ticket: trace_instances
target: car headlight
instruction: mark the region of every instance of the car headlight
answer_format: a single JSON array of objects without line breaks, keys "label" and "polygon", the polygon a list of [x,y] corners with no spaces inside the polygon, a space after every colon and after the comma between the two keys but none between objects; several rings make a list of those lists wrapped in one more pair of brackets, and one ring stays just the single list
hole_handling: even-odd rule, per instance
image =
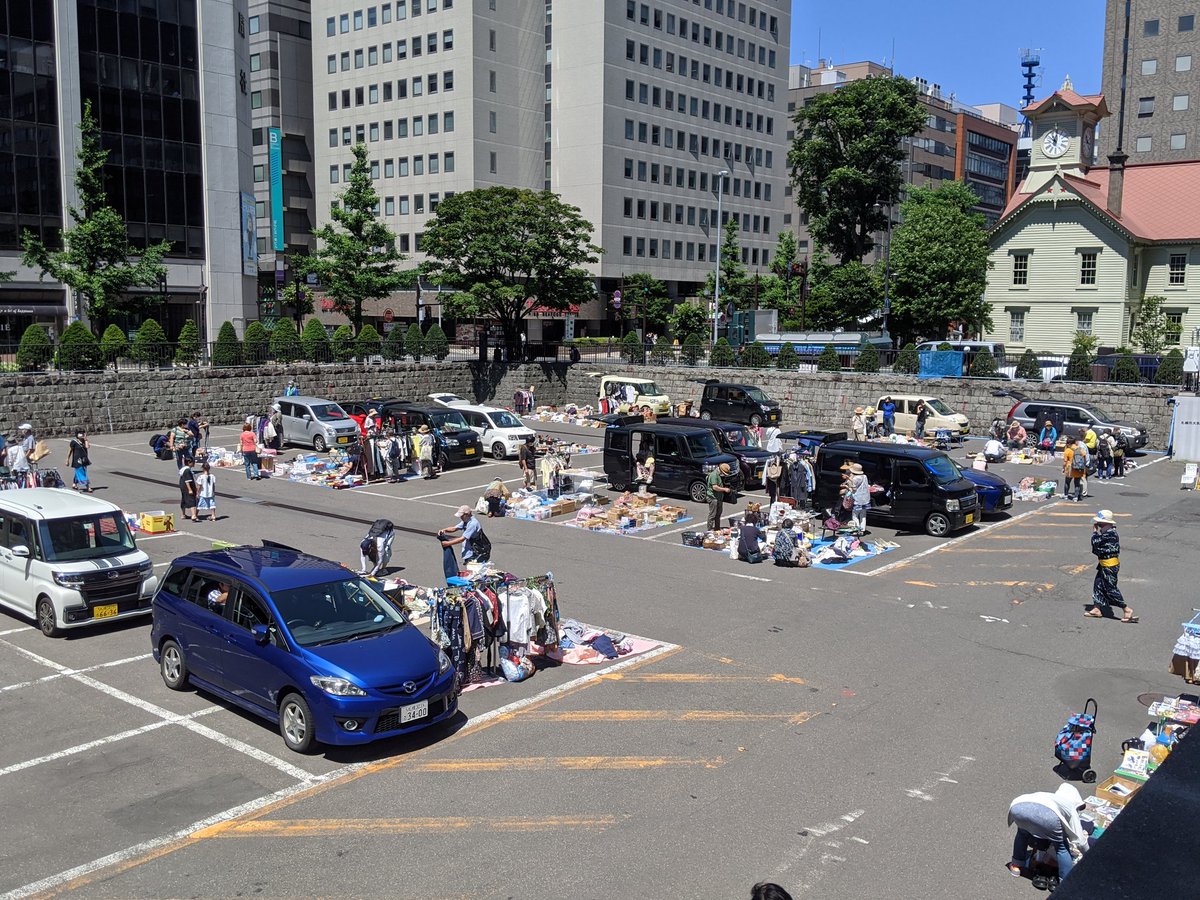
[{"label": "car headlight", "polygon": [[960,510],[960,503],[958,499],[946,499],[946,510],[952,512]]},{"label": "car headlight", "polygon": [[443,650],[439,649],[438,656],[438,669],[439,675],[444,673],[450,669],[451,665],[451,661],[449,657]]},{"label": "car headlight", "polygon": [[85,574],[53,571],[52,574],[55,583],[60,586],[74,588],[81,586],[85,580]]},{"label": "car headlight", "polygon": [[456,439],[448,438],[446,440],[446,445],[452,447],[457,447],[460,445],[460,441]]},{"label": "car headlight", "polygon": [[760,409],[764,412],[768,412],[770,411],[770,407],[768,405],[764,404],[760,404]]},{"label": "car headlight", "polygon": [[314,675],[310,679],[312,684],[331,696],[343,697],[354,696],[368,696],[366,691],[346,679],[338,677]]},{"label": "car headlight", "polygon": [[147,560],[138,564],[137,569],[138,573],[143,575],[152,573],[154,566],[151,560]]}]

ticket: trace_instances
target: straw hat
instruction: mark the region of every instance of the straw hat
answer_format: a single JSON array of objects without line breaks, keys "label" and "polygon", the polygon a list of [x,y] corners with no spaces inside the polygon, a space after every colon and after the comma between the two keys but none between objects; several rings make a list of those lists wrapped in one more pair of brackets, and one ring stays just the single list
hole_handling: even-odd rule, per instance
[{"label": "straw hat", "polygon": [[719,466],[719,470],[721,474],[726,475],[730,474],[731,469],[729,463],[721,463]]},{"label": "straw hat", "polygon": [[1101,509],[1093,519],[1094,524],[1103,524],[1116,525],[1114,515],[1112,511],[1107,509]]},{"label": "straw hat", "polygon": [[861,465],[857,463],[849,465],[849,470],[851,474],[858,475],[864,474],[864,471]]},{"label": "straw hat", "polygon": [[368,415],[371,416],[376,416],[378,415],[378,411],[374,408],[370,408],[368,411]]},{"label": "straw hat", "polygon": [[839,471],[848,471],[851,469],[851,465],[848,461],[842,464]]},{"label": "straw hat", "polygon": [[418,428],[418,432],[422,434],[426,434],[430,432],[430,428],[427,424],[423,424]]},{"label": "straw hat", "polygon": [[860,415],[864,413],[864,408],[860,406],[856,406],[854,409],[854,413],[857,415]]}]

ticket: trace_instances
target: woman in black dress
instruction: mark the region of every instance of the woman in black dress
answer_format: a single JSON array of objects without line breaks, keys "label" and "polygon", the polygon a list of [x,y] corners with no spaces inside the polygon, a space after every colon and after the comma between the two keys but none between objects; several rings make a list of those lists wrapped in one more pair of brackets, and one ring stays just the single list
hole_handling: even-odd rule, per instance
[{"label": "woman in black dress", "polygon": [[197,505],[198,501],[198,492],[194,473],[192,467],[194,460],[190,457],[185,457],[179,472],[179,483],[181,494],[181,509],[183,518],[189,518],[193,521],[198,521]]}]

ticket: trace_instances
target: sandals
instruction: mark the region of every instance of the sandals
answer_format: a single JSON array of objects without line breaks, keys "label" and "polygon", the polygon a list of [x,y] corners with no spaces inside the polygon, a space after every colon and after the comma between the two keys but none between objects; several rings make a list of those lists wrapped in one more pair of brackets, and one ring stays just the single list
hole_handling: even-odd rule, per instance
[{"label": "sandals", "polygon": [[1086,618],[1105,618],[1104,614],[1097,609],[1093,608],[1082,615]]},{"label": "sandals", "polygon": [[1140,620],[1139,616],[1127,614],[1121,618],[1120,621],[1125,624],[1137,624]]}]

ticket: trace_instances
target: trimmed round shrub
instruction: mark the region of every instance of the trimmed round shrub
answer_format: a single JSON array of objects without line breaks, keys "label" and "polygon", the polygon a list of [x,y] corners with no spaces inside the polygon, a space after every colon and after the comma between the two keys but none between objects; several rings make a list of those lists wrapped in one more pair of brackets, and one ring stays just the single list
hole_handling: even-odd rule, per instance
[{"label": "trimmed round shrub", "polygon": [[651,365],[660,366],[665,366],[673,364],[675,360],[674,348],[668,340],[664,339],[660,339],[654,345],[651,350],[649,357],[649,361]]},{"label": "trimmed round shrub", "polygon": [[639,364],[644,363],[644,350],[642,340],[636,332],[632,331],[625,335],[620,344],[620,351],[622,359],[628,363]]},{"label": "trimmed round shrub", "polygon": [[420,361],[424,352],[424,338],[418,323],[411,323],[404,336],[404,344],[405,354],[410,357],[416,362]]},{"label": "trimmed round shrub", "polygon": [[79,320],[69,325],[62,335],[57,352],[58,367],[68,370],[95,370],[103,368],[104,362],[103,352],[97,339],[90,329]]},{"label": "trimmed round shrub", "polygon": [[840,372],[842,369],[841,361],[833,345],[827,343],[818,358],[817,363],[817,371]]},{"label": "trimmed round shrub", "polygon": [[105,330],[101,339],[100,344],[104,362],[115,366],[119,359],[128,357],[131,349],[125,333],[117,324],[110,324]]},{"label": "trimmed round shrub", "polygon": [[355,341],[355,348],[356,354],[360,360],[365,362],[369,357],[380,355],[382,348],[382,339],[378,332],[373,325],[367,324],[361,330]]},{"label": "trimmed round shrub", "polygon": [[878,351],[874,345],[870,344],[866,344],[860,350],[855,360],[854,367],[854,371],[861,373],[878,373],[880,369],[880,360]]},{"label": "trimmed round shrub", "polygon": [[277,321],[269,339],[269,351],[272,358],[276,361],[282,363],[289,363],[298,361],[303,358],[303,349],[299,336],[291,319],[282,318]]},{"label": "trimmed round shrub", "polygon": [[1023,354],[1017,365],[1015,373],[1015,377],[1019,379],[1032,380],[1041,380],[1042,376],[1041,368],[1038,360],[1032,349],[1027,349]]},{"label": "trimmed round shrub", "polygon": [[733,349],[725,337],[720,337],[712,348],[709,357],[709,365],[716,367],[730,367],[735,365],[736,361],[736,356]]},{"label": "trimmed round shrub", "polygon": [[[253,321],[247,325],[244,335],[243,350],[245,364],[258,364],[266,362],[270,358],[273,339],[273,333],[268,331],[260,321]],[[296,330],[289,320],[280,320],[275,324],[276,331],[282,321],[287,321],[294,335]]]},{"label": "trimmed round shrub", "polygon": [[1138,365],[1131,354],[1125,353],[1120,356],[1112,370],[1111,380],[1120,383],[1140,383],[1141,375]]},{"label": "trimmed round shrub", "polygon": [[919,354],[914,343],[908,342],[901,350],[897,356],[893,366],[893,372],[897,374],[910,374],[914,375],[918,373],[920,365]]},{"label": "trimmed round shrub", "polygon": [[695,366],[703,354],[703,344],[699,336],[693,333],[688,335],[683,342],[680,353],[680,360],[684,365]]},{"label": "trimmed round shrub", "polygon": [[995,359],[991,351],[984,349],[974,354],[971,362],[970,373],[972,377],[983,378],[994,378],[998,377],[998,371]]},{"label": "trimmed round shrub", "polygon": [[772,361],[771,356],[762,343],[758,341],[754,341],[743,349],[740,362],[743,367],[758,369],[770,367]]},{"label": "trimmed round shrub", "polygon": [[199,362],[201,347],[200,333],[195,321],[189,319],[181,329],[177,339],[177,344],[174,359],[176,364],[187,366],[194,366]]},{"label": "trimmed round shrub", "polygon": [[402,360],[405,356],[405,331],[398,326],[394,326],[387,334],[382,344],[382,354],[386,360],[395,361]]},{"label": "trimmed round shrub", "polygon": [[426,355],[431,356],[437,361],[442,361],[449,356],[450,348],[449,341],[442,327],[435,322],[424,335],[424,351]]},{"label": "trimmed round shrub", "polygon": [[1067,367],[1066,380],[1077,382],[1092,382],[1091,353],[1083,346],[1076,346],[1071,353]]},{"label": "trimmed round shrub", "polygon": [[336,362],[343,363],[351,361],[354,357],[356,352],[354,332],[349,324],[344,324],[336,328],[332,337],[331,345],[333,357]]},{"label": "trimmed round shrub", "polygon": [[306,324],[300,336],[303,353],[306,360],[313,363],[322,363],[329,362],[332,358],[330,340],[325,326],[316,318],[311,318]]},{"label": "trimmed round shrub", "polygon": [[213,351],[213,365],[217,367],[227,367],[238,366],[242,364],[242,346],[237,337],[235,328],[231,322],[225,320],[220,327]]},{"label": "trimmed round shrub", "polygon": [[1178,348],[1174,348],[1161,360],[1155,375],[1155,383],[1166,385],[1181,385],[1184,380],[1183,366],[1184,358],[1182,351]]},{"label": "trimmed round shrub", "polygon": [[775,363],[777,368],[783,370],[794,370],[798,368],[800,363],[800,358],[791,342],[786,342],[781,346],[776,358]]},{"label": "trimmed round shrub", "polygon": [[131,350],[131,356],[135,361],[151,366],[161,365],[167,358],[170,350],[165,333],[155,319],[147,318],[138,329]]}]

